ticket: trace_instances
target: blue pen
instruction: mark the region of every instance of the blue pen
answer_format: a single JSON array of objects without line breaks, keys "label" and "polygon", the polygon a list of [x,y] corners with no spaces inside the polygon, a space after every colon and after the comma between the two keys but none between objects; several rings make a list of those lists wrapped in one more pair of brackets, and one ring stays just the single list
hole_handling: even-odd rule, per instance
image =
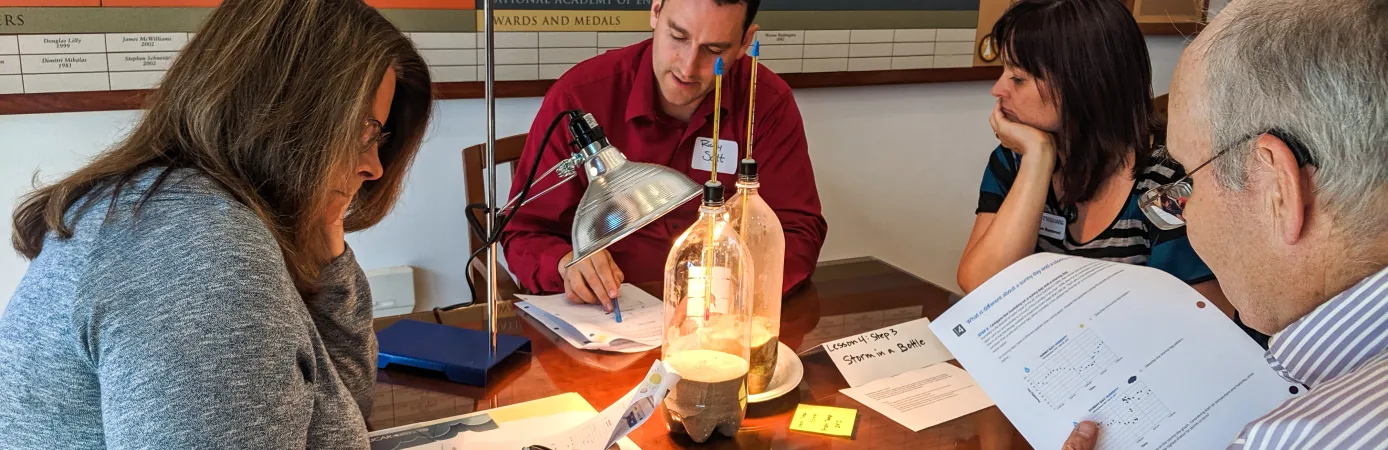
[{"label": "blue pen", "polygon": [[612,304],[613,310],[615,314],[615,319],[617,323],[622,323],[622,316],[618,300],[617,298],[612,298]]}]

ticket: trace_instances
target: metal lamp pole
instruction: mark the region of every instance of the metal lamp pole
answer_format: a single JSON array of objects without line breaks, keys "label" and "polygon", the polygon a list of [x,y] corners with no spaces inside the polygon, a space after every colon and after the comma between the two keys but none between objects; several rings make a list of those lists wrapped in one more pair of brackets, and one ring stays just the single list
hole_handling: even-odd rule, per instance
[{"label": "metal lamp pole", "polygon": [[[486,234],[491,237],[495,234],[496,218],[498,211],[495,147],[496,141],[495,134],[496,126],[495,119],[496,109],[494,91],[495,74],[494,51],[494,0],[480,0],[483,2],[484,18],[485,77],[486,139],[485,155],[488,175],[487,189],[488,193],[488,208]],[[486,301],[487,327],[489,345],[488,350],[489,361],[494,360],[496,356],[498,327],[497,322],[496,304],[499,300],[497,291],[498,251],[499,245],[494,241],[489,244],[487,263],[487,297]]]}]

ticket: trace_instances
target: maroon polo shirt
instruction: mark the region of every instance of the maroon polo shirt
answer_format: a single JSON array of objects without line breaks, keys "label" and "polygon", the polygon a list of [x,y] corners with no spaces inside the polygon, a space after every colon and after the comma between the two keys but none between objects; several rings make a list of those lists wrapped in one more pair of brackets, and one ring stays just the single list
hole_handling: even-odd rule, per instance
[{"label": "maroon polo shirt", "polygon": [[[577,65],[561,77],[548,92],[529,133],[530,138],[514,172],[522,177],[528,173],[536,152],[543,152],[539,169],[541,173],[572,154],[565,126],[558,127],[548,143],[540,142],[547,127],[562,110],[579,109],[594,116],[610,140],[629,160],[666,166],[684,173],[700,184],[710,179],[707,161],[702,169],[693,167],[697,139],[712,136],[714,95],[710,93],[688,123],[669,117],[659,108],[659,92],[652,64],[651,40],[610,51]],[[778,215],[786,235],[785,291],[806,279],[813,272],[828,228],[822,214],[800,112],[787,83],[763,66],[759,71],[753,156],[760,164],[761,194]],[[501,236],[509,268],[523,288],[534,293],[562,293],[564,289],[557,262],[572,249],[570,235],[576,208],[589,181],[581,173],[578,178],[521,208]],[[691,201],[607,248],[629,283],[663,281],[664,265],[674,241],[697,219],[698,200]],[[737,143],[738,155],[720,147],[719,180],[727,187],[727,196],[734,194],[736,164],[745,149],[750,58],[745,57],[730,66],[723,80],[720,139]],[[512,185],[511,197],[519,194],[522,179]],[[550,185],[545,183],[532,189],[532,193]]]}]

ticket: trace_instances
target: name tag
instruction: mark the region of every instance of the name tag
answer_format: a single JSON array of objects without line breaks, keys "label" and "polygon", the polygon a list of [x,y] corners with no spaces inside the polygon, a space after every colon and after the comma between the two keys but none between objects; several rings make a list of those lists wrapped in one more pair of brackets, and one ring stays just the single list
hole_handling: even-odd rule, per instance
[{"label": "name tag", "polygon": [[1049,238],[1063,240],[1066,236],[1066,232],[1067,222],[1065,218],[1057,215],[1043,212],[1042,218],[1039,231],[1039,235]]},{"label": "name tag", "polygon": [[[726,174],[735,174],[740,153],[737,142],[719,139],[717,171]],[[713,139],[704,137],[698,137],[695,143],[691,165],[694,170],[713,171]]]}]

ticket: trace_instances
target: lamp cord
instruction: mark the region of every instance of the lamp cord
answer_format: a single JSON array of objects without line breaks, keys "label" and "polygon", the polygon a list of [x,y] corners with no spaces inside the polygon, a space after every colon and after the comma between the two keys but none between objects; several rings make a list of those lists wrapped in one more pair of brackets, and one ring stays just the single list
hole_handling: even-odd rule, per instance
[{"label": "lamp cord", "polygon": [[465,214],[472,233],[482,241],[482,245],[472,253],[466,261],[464,266],[465,278],[471,297],[470,301],[444,307],[436,308],[436,311],[450,311],[476,303],[478,294],[472,276],[471,263],[489,249],[500,239],[501,233],[526,201],[528,197],[544,153],[544,149],[548,144],[556,128],[566,116],[572,120],[578,118],[583,112],[576,110],[566,110],[557,115],[546,130],[541,144],[528,173],[515,206],[506,214],[501,214],[498,208],[494,223],[493,233],[488,236],[482,222],[476,218],[472,211],[479,209],[486,211],[490,209],[489,205],[479,203],[466,205]]}]

